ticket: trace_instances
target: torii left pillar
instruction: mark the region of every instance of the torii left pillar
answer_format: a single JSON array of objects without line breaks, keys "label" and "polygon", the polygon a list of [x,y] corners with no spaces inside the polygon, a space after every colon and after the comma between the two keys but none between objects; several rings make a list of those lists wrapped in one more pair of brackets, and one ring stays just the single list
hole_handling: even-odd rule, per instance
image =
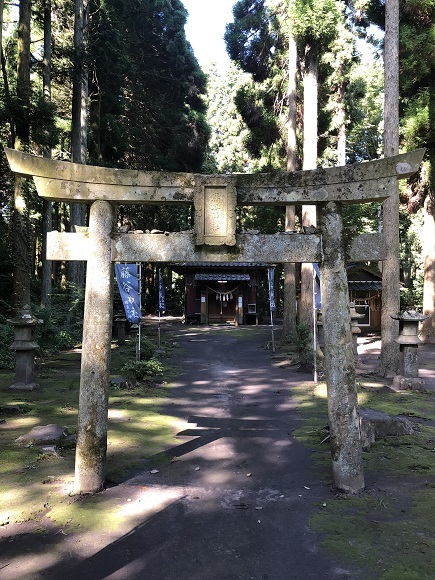
[{"label": "torii left pillar", "polygon": [[83,332],[78,425],[74,489],[76,493],[87,493],[100,491],[104,485],[107,442],[108,393],[110,373],[110,353],[113,306],[113,278],[111,252],[111,234],[114,226],[115,214],[113,206],[108,201],[96,201],[91,205],[89,222],[90,252],[87,263],[84,320]]}]

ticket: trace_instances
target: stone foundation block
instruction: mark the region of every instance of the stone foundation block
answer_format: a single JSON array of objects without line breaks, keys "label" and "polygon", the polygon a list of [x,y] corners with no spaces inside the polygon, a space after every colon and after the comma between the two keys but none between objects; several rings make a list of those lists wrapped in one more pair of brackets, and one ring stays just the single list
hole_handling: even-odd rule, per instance
[{"label": "stone foundation block", "polygon": [[404,417],[390,416],[383,412],[370,409],[359,408],[360,418],[360,425],[361,437],[363,449],[369,449],[372,444],[378,439],[395,436],[410,435],[414,433],[412,423]]}]

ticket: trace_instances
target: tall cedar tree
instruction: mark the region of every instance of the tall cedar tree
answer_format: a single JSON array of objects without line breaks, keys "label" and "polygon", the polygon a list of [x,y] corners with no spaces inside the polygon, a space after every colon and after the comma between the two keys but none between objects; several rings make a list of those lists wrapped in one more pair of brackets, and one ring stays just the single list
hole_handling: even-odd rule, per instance
[{"label": "tall cedar tree", "polygon": [[[419,174],[411,179],[407,189],[401,199],[411,213],[423,207],[424,227],[421,235],[424,266],[423,311],[429,318],[423,323],[422,336],[427,341],[435,342],[435,208],[435,52],[434,48],[435,20],[435,1],[403,0],[400,5],[399,46],[400,88],[400,100],[399,104],[401,139],[401,147],[408,149],[426,146],[426,154],[422,169]],[[378,25],[383,27],[385,18],[385,2],[381,0],[372,0],[367,11],[367,16]]]}]

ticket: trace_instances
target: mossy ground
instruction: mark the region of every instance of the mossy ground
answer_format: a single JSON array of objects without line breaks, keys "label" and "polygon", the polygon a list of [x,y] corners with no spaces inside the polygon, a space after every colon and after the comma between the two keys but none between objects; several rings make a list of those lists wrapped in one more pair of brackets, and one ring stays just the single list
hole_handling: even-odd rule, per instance
[{"label": "mossy ground", "polygon": [[[16,439],[38,425],[58,424],[68,428],[69,433],[76,433],[80,376],[80,352],[72,350],[45,361],[38,361],[35,379],[42,387],[40,391],[26,392],[15,392],[8,389],[14,381],[14,372],[0,372],[0,406],[3,410],[0,419],[0,525],[32,519],[38,519],[43,513],[60,525],[78,523],[85,529],[101,523],[101,517],[95,518],[95,510],[101,500],[70,497],[74,473],[74,450],[63,449],[56,453],[44,452],[38,447],[31,444],[23,446],[16,443]],[[180,429],[176,418],[161,413],[162,404],[167,397],[170,386],[171,369],[163,359],[165,370],[162,383],[156,383],[150,380],[127,389],[111,381],[109,392],[109,419],[107,465],[106,471],[108,484],[118,483],[124,480],[132,470],[143,467],[147,459],[174,444],[176,432]],[[135,339],[131,338],[122,346],[112,345],[111,378],[122,377],[121,369],[124,363],[135,358]],[[7,407],[19,408],[19,414],[7,413]],[[108,512],[105,516],[107,525],[112,519]]]},{"label": "mossy ground", "polygon": [[[360,567],[360,576],[356,573],[354,577],[373,578],[385,580],[430,579],[435,577],[435,519],[430,515],[435,509],[435,394],[409,391],[403,392],[393,392],[381,382],[360,380],[358,387],[358,397],[360,406],[383,411],[391,415],[399,415],[414,419],[415,435],[387,438],[377,441],[363,456],[367,489],[357,496],[331,495],[331,499],[317,509],[311,519],[311,528],[321,535],[323,546],[345,566]],[[329,484],[330,458],[328,439],[326,385],[307,383],[297,387],[295,395],[304,418],[303,424],[294,434],[313,451],[314,464],[320,476]]]}]

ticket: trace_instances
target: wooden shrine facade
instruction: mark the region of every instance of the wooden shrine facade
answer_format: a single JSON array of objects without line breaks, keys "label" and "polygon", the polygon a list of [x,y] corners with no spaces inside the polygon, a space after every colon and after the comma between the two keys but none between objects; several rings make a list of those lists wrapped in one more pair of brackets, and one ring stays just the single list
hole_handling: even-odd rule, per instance
[{"label": "wooden shrine facade", "polygon": [[190,263],[172,265],[174,271],[184,276],[185,284],[185,292],[184,315],[186,323],[247,325],[258,324],[259,320],[259,278],[260,272],[268,268],[271,264],[231,262],[222,263],[208,262]]}]

